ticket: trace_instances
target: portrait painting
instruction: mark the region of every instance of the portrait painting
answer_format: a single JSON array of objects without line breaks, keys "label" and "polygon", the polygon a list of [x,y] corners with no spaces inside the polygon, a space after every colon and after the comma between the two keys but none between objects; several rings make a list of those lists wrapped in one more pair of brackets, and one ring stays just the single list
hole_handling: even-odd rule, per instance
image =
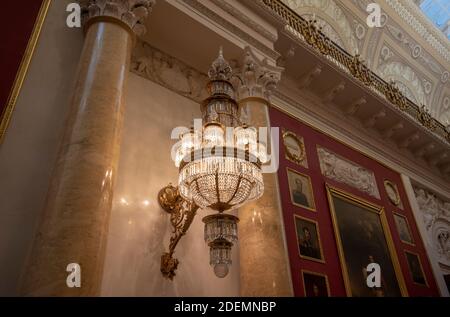
[{"label": "portrait painting", "polygon": [[283,143],[285,151],[285,157],[289,160],[304,167],[308,167],[307,163],[305,147],[304,146],[303,138],[298,136],[294,133],[290,131],[284,131],[282,136],[283,138]]},{"label": "portrait painting", "polygon": [[313,195],[313,191],[311,181],[309,176],[300,173],[288,168],[287,171],[288,181],[291,200],[294,205],[298,206],[314,211],[315,209],[315,204]]},{"label": "portrait painting", "polygon": [[324,259],[321,245],[320,236],[318,225],[316,221],[295,215],[294,215],[298,247],[300,257],[306,259],[312,260],[320,262],[324,262]]},{"label": "portrait painting", "polygon": [[[327,190],[334,230],[338,246],[339,255],[347,296],[364,297],[395,297],[407,295],[405,284],[391,237],[384,209],[338,189],[327,185]],[[380,278],[381,282],[380,287],[367,287],[367,278],[371,272],[367,272],[367,266],[371,263],[378,263],[382,269]]]},{"label": "portrait painting", "polygon": [[408,244],[413,245],[414,245],[414,242],[407,218],[403,215],[394,212],[393,215],[397,230],[398,233],[401,241]]},{"label": "portrait painting", "polygon": [[328,279],[326,275],[321,274],[302,270],[302,277],[305,297],[329,297],[329,288]]},{"label": "portrait painting", "polygon": [[412,252],[406,251],[405,252],[409,270],[411,277],[414,283],[419,285],[426,286],[428,285],[427,282],[420,259],[418,254]]}]

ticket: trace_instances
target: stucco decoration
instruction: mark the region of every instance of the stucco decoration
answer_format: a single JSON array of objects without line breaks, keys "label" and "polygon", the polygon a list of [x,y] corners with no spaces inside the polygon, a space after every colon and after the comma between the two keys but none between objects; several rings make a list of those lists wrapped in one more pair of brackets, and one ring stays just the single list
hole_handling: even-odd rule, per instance
[{"label": "stucco decoration", "polygon": [[334,153],[329,150],[322,147],[318,147],[317,150],[319,158],[321,171],[324,176],[334,180],[351,186],[376,198],[380,198],[379,192],[375,177],[373,172],[349,160],[343,158]]},{"label": "stucco decoration", "polygon": [[426,99],[425,92],[424,88],[420,79],[416,74],[410,67],[399,62],[388,62],[390,63],[383,64],[378,67],[378,73],[383,79],[387,81],[394,80],[397,84],[402,93],[412,101],[417,104],[427,104]]},{"label": "stucco decoration", "polygon": [[438,261],[446,265],[450,265],[450,201],[445,201],[439,198],[433,193],[426,189],[414,186],[414,190],[419,208],[422,214],[422,219],[427,231],[428,237],[439,257]]},{"label": "stucco decoration", "polygon": [[442,99],[442,105],[440,106],[439,113],[439,119],[450,131],[450,96],[448,95]]},{"label": "stucco decoration", "polygon": [[131,71],[143,77],[153,81],[181,95],[189,98],[197,102],[204,100],[208,95],[205,88],[208,80],[207,76],[173,57],[151,46],[147,42],[139,41],[134,49],[132,58]]},{"label": "stucco decoration", "polygon": [[281,0],[283,2],[299,15],[307,19],[311,19],[313,14],[315,14],[315,18],[319,25],[323,27],[322,32],[350,53],[353,54],[358,51],[358,44],[352,26],[339,6],[332,0]]},{"label": "stucco decoration", "polygon": [[139,36],[141,36],[145,34],[147,30],[145,26],[145,21],[156,2],[155,0],[79,0],[82,11],[82,17],[84,22],[87,22],[89,19],[101,16],[112,17],[120,20],[125,23]]}]

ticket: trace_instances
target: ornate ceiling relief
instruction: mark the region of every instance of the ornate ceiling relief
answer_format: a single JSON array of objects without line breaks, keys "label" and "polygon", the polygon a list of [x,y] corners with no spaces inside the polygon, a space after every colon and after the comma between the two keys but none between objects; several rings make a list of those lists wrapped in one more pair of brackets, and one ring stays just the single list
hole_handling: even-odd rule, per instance
[{"label": "ornate ceiling relief", "polygon": [[417,202],[421,212],[428,236],[439,257],[438,261],[446,265],[450,265],[450,201],[445,201],[439,198],[433,193],[425,189],[415,186],[414,185],[414,190]]},{"label": "ornate ceiling relief", "polygon": [[449,95],[445,95],[442,99],[440,109],[438,109],[440,123],[441,121],[450,131],[450,93]]},{"label": "ornate ceiling relief", "polygon": [[139,41],[134,49],[132,58],[131,71],[141,76],[157,83],[179,94],[195,101],[200,102],[205,99],[208,95],[205,88],[208,80],[207,76],[191,67],[142,41]]},{"label": "ornate ceiling relief", "polygon": [[[412,101],[417,104],[427,104],[427,100],[425,94],[425,90],[420,79],[416,74],[410,67],[399,62],[388,62],[390,63],[382,64],[379,66],[377,71],[380,76],[387,81],[394,80],[398,86],[401,92]],[[387,49],[384,53],[382,49],[382,56],[388,54]],[[382,47],[386,48],[386,46]]]},{"label": "ornate ceiling relief", "polygon": [[312,19],[314,13],[319,26],[323,27],[322,32],[334,41],[348,52],[352,54],[359,51],[357,41],[353,32],[352,26],[339,6],[332,0],[281,0],[299,15],[307,19]]},{"label": "ornate ceiling relief", "polygon": [[[368,31],[367,47],[365,48],[367,64],[373,66],[378,73],[379,64],[378,55],[383,63],[396,56],[396,61],[406,65],[404,61],[408,61],[410,66],[418,81],[411,84],[403,80],[407,78],[397,78],[397,82],[402,90],[411,100],[419,102],[423,99],[432,116],[446,125],[449,115],[443,109],[443,99],[442,94],[448,84],[450,75],[448,67],[438,62],[433,54],[437,54],[449,61],[450,47],[447,40],[436,31],[434,26],[430,25],[421,12],[417,10],[416,6],[405,1],[393,0],[386,0],[381,2],[382,10],[388,10],[393,9],[406,24],[402,26],[398,24],[394,18],[388,19],[387,16],[382,28],[375,28]],[[385,34],[394,40],[402,50],[397,54],[393,54],[393,49],[385,45],[381,46],[381,51],[377,51],[376,45]],[[353,0],[354,4],[364,13],[368,3],[374,2],[370,0]],[[421,37],[431,45],[425,47],[421,46],[416,37]],[[413,87],[419,87],[419,81],[424,93],[424,99],[420,96],[421,92],[416,93]],[[426,77],[419,69],[429,71]],[[382,79],[389,80],[381,74]],[[346,2],[342,1],[343,6]]]},{"label": "ornate ceiling relief", "polygon": [[410,27],[429,43],[431,47],[435,49],[440,55],[450,62],[450,45],[448,44],[448,40],[420,11],[417,5],[415,5],[412,1],[394,0],[384,0],[391,7],[392,7],[403,20],[410,25]]},{"label": "ornate ceiling relief", "polygon": [[368,170],[353,162],[343,158],[334,153],[329,150],[322,147],[318,147],[317,150],[319,158],[321,171],[324,176],[326,177],[353,187],[374,197],[380,199],[378,188],[374,174],[372,171]]}]

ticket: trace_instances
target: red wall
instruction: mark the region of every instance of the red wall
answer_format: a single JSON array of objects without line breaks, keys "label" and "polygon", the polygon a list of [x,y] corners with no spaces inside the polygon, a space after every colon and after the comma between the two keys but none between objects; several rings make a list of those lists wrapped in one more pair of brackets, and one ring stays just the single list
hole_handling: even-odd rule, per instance
[{"label": "red wall", "polygon": [[[280,163],[278,175],[287,243],[295,296],[304,296],[303,284],[301,278],[301,269],[328,275],[331,296],[346,296],[346,295],[330,211],[327,198],[326,183],[378,205],[384,206],[391,233],[409,296],[440,296],[437,288],[424,247],[417,228],[401,179],[400,174],[353,149],[322,133],[276,109],[270,108],[270,114],[271,126],[280,128]],[[347,185],[325,178],[321,172],[316,148],[317,144],[374,172],[381,198],[379,200]],[[324,256],[326,263],[321,263],[300,258],[298,248],[294,220],[294,215],[298,215],[318,222]],[[307,175],[309,175],[311,179],[317,213],[312,211],[293,205],[290,196],[286,168],[288,167]],[[281,129],[292,131],[304,139],[308,165],[308,169],[286,159],[282,138]],[[428,287],[413,284],[405,257],[404,250],[412,251],[419,254],[428,283]],[[415,245],[411,246],[400,241],[393,218],[393,211],[406,216],[410,225]],[[389,200],[386,194],[383,183],[386,178],[397,184],[404,210],[395,207]]]},{"label": "red wall", "polygon": [[42,3],[42,0],[26,0],[24,1],[2,1],[0,13],[0,37],[2,41],[0,52],[0,68],[1,72],[0,93],[0,115],[3,113],[19,67],[24,54]]}]

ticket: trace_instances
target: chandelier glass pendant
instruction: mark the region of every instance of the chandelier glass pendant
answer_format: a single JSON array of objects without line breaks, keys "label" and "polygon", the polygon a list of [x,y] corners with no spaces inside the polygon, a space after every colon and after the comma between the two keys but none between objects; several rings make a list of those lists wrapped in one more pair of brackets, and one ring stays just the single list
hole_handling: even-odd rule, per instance
[{"label": "chandelier glass pendant", "polygon": [[210,263],[214,268],[215,274],[219,277],[226,277],[231,261],[231,248],[237,240],[237,226],[238,218],[224,212],[234,209],[251,200],[257,199],[263,194],[264,188],[261,166],[265,161],[266,155],[266,148],[263,144],[258,142],[256,129],[247,127],[238,117],[239,107],[235,99],[235,92],[230,80],[233,70],[224,58],[221,48],[218,58],[213,62],[208,74],[210,80],[207,87],[210,95],[201,105],[203,126],[201,131],[191,130],[181,136],[181,141],[176,153],[175,163],[179,168],[178,190],[182,198],[202,208],[208,208],[218,212],[204,218],[205,228],[205,241],[210,248]]}]

